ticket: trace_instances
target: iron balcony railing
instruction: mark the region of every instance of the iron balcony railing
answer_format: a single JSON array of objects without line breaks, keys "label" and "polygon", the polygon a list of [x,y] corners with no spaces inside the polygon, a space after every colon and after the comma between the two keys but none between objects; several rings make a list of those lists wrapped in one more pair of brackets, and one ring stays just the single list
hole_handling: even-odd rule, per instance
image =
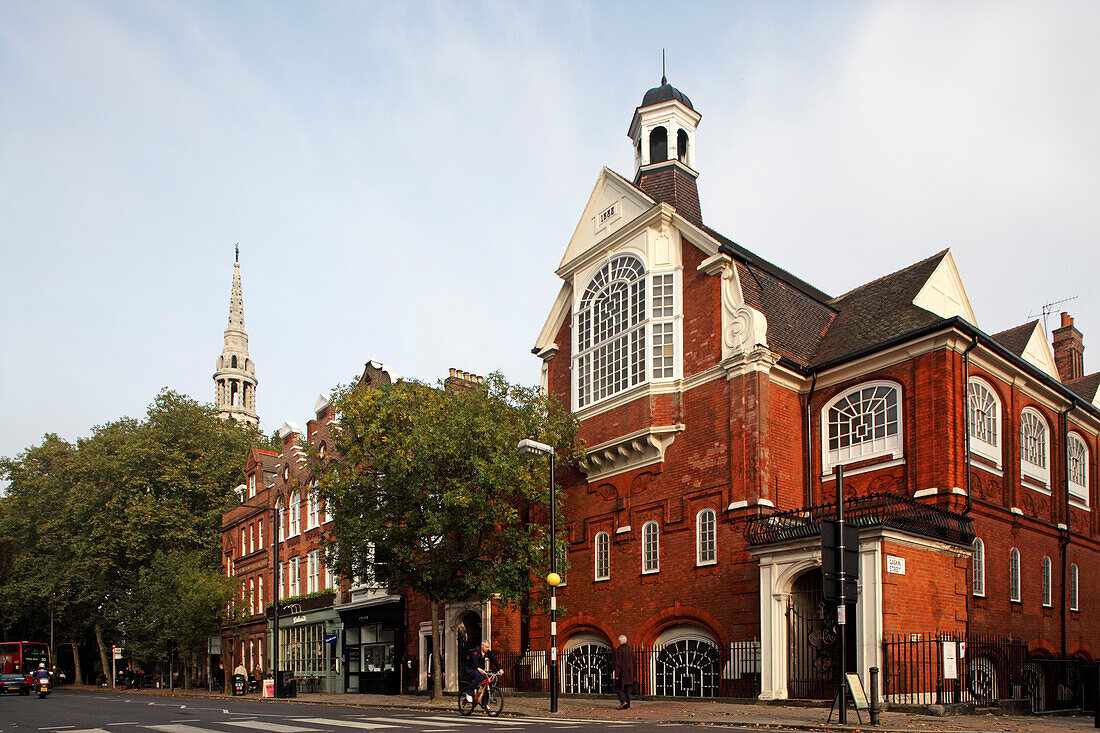
[{"label": "iron balcony railing", "polygon": [[[894,493],[880,493],[850,499],[845,504],[845,522],[861,528],[888,527],[960,545],[968,545],[973,542],[974,536],[970,517]],[[822,520],[835,519],[837,506],[835,501],[799,509],[752,517],[747,524],[744,535],[750,545],[757,546],[820,536]]]}]

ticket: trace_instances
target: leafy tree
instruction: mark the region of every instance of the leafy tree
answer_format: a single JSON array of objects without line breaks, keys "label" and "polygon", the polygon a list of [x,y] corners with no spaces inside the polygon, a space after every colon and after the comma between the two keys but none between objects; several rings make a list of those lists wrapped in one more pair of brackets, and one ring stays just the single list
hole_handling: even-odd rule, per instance
[{"label": "leafy tree", "polygon": [[334,401],[340,425],[334,435],[339,459],[325,462],[313,457],[313,475],[319,479],[319,492],[333,509],[330,551],[334,564],[344,575],[363,577],[386,586],[420,592],[431,602],[435,692],[440,693],[439,604],[471,597],[524,601],[530,590],[532,573],[541,574],[549,563],[548,526],[531,515],[549,503],[546,463],[517,453],[517,442],[528,436],[553,445],[560,462],[577,459],[576,422],[538,390],[510,384],[498,373],[481,384],[454,393],[409,380],[374,388],[353,386],[336,390]]}]

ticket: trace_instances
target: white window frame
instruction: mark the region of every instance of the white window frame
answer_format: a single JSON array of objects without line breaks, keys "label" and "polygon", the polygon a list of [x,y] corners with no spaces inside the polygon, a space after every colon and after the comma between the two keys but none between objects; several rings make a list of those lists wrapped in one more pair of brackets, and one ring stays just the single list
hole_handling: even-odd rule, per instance
[{"label": "white window frame", "polygon": [[248,476],[248,495],[250,499],[256,495],[256,476],[254,472]]},{"label": "white window frame", "polygon": [[257,578],[257,601],[260,614],[265,611],[265,601],[263,585],[263,575],[259,575]]},{"label": "white window frame", "polygon": [[240,529],[240,553],[242,556],[248,554],[247,537],[247,528],[242,526]]},{"label": "white window frame", "polygon": [[314,593],[320,590],[320,571],[319,550],[313,550],[308,553],[307,568],[307,593]]},{"label": "white window frame", "polygon": [[316,484],[314,484],[313,490],[310,491],[307,498],[307,530],[313,529],[319,526],[319,514],[318,497],[316,493]]},{"label": "white window frame", "polygon": [[984,542],[980,537],[976,537],[973,544],[973,566],[972,595],[983,598],[986,594],[985,587],[985,553]]},{"label": "white window frame", "polygon": [[611,570],[610,534],[606,531],[600,531],[596,533],[594,540],[594,581],[605,581],[610,580]]},{"label": "white window frame", "polygon": [[335,579],[333,571],[326,562],[324,566],[324,589],[330,589],[335,588]]},{"label": "white window frame", "polygon": [[[1067,445],[1067,482],[1070,502],[1077,507],[1088,510],[1090,506],[1090,493],[1089,486],[1090,478],[1089,463],[1090,457],[1088,445],[1083,436],[1074,431],[1069,433]],[[1080,453],[1075,455],[1075,450],[1079,449]]]},{"label": "white window frame", "polygon": [[1009,600],[1013,602],[1021,602],[1021,584],[1020,569],[1021,565],[1020,552],[1016,547],[1011,547],[1009,555]]},{"label": "white window frame", "polygon": [[654,520],[649,520],[642,525],[642,574],[651,574],[660,572],[660,535],[659,524]]},{"label": "white window frame", "polygon": [[1052,564],[1049,556],[1044,556],[1042,560],[1042,603],[1043,607],[1052,607]]},{"label": "white window frame", "polygon": [[280,597],[283,598],[288,597],[286,592],[287,590],[286,579],[287,577],[285,569],[286,564],[283,560],[278,563],[278,569],[277,588],[276,592],[277,596],[275,600],[278,601]]},{"label": "white window frame", "polygon": [[[839,393],[824,406],[821,412],[821,437],[823,474],[827,475],[835,465],[867,460],[875,458],[887,458],[899,460],[904,456],[903,442],[904,430],[903,397],[901,385],[897,382],[886,380],[876,380],[857,384]],[[830,412],[842,402],[864,390],[886,388],[893,389],[896,396],[896,430],[895,434],[856,443],[851,443],[845,447],[838,446],[841,436],[837,436],[838,448],[831,448],[831,427]]]},{"label": "white window frame", "polygon": [[261,517],[257,523],[257,545],[261,550],[264,549],[263,536],[263,527],[264,521]]},{"label": "white window frame", "polygon": [[[1051,432],[1046,420],[1039,411],[1031,407],[1027,407],[1020,412],[1020,457],[1021,481],[1025,486],[1046,493],[1050,493],[1050,456]],[[1029,454],[1042,461],[1042,465],[1029,459]],[[1033,434],[1039,427],[1043,431],[1041,436]],[[1030,447],[1034,442],[1034,450]]]},{"label": "white window frame", "polygon": [[276,513],[278,529],[277,532],[277,541],[281,543],[286,539],[285,524],[285,511],[283,501],[280,497],[276,503]]},{"label": "white window frame", "polygon": [[294,557],[289,560],[288,597],[292,597],[300,595],[300,558]]},{"label": "white window frame", "polygon": [[250,523],[249,528],[249,553],[254,552],[256,548],[255,537],[255,525]]},{"label": "white window frame", "polygon": [[293,537],[300,534],[300,515],[301,503],[299,491],[294,491],[291,495],[289,505],[290,516],[288,536]]},{"label": "white window frame", "polygon": [[255,602],[255,580],[251,577],[248,582],[248,598],[250,615],[256,615]]},{"label": "white window frame", "polygon": [[1079,569],[1077,563],[1071,563],[1070,567],[1069,578],[1070,611],[1079,611]]},{"label": "white window frame", "polygon": [[[576,289],[578,297],[574,304],[573,331],[573,365],[572,404],[575,412],[612,399],[640,385],[652,382],[665,382],[678,379],[682,373],[681,287],[679,267],[649,270],[643,256],[636,252],[621,251],[608,255]],[[596,320],[601,296],[615,282],[625,282],[626,325],[613,335],[597,342],[598,325]],[[621,358],[625,364],[623,384],[608,382],[611,389],[600,390],[601,373],[594,373],[599,353],[618,339],[625,339],[625,345]],[[611,266],[626,257],[636,261],[642,273],[631,280],[624,280],[621,276],[611,279],[613,273],[623,271]],[[671,284],[671,309],[664,300],[668,294],[662,294],[661,315],[656,315],[654,285],[659,277],[662,289]],[[662,359],[661,375],[657,376],[654,366],[656,356]],[[661,331],[662,342],[658,355],[655,333]],[[597,278],[604,278],[604,285],[592,291]],[[620,363],[609,356],[602,364]],[[586,345],[583,336],[587,333],[592,334]],[[609,373],[603,376],[608,380],[614,379]],[[633,315],[641,309],[636,320]],[[664,283],[666,276],[672,283]]]},{"label": "white window frame", "polygon": [[696,518],[696,566],[717,565],[717,522],[716,513],[713,508],[708,507],[698,511]]},{"label": "white window frame", "polygon": [[[1001,403],[997,392],[987,381],[979,377],[971,377],[968,382],[967,399],[968,421],[970,433],[970,452],[993,463],[996,468],[1002,468],[1003,422]],[[983,407],[986,415],[984,422],[982,418]]]}]

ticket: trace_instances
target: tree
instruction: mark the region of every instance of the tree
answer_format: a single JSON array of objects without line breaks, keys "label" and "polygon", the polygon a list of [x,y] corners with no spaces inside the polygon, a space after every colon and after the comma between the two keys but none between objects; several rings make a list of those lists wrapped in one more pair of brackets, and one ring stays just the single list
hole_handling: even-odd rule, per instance
[{"label": "tree", "polygon": [[498,373],[481,384],[454,393],[409,380],[374,388],[354,386],[336,390],[334,401],[340,427],[334,433],[339,460],[326,461],[313,457],[313,475],[319,479],[319,491],[334,515],[329,552],[335,566],[347,577],[358,576],[395,589],[409,589],[423,594],[431,602],[435,692],[440,694],[439,604],[471,597],[524,601],[530,592],[532,573],[540,574],[549,564],[548,526],[532,519],[531,512],[549,503],[546,464],[518,454],[517,443],[528,436],[555,446],[560,462],[577,459],[576,421],[537,389],[511,385]]},{"label": "tree", "polygon": [[[210,620],[182,612],[183,606],[223,608],[227,599],[219,563],[221,514],[238,500],[232,489],[243,480],[243,458],[252,443],[267,444],[255,428],[220,420],[212,407],[166,389],[159,393],[142,421],[126,418],[94,428],[91,436],[72,445],[52,436],[13,459],[0,460],[0,476],[10,482],[7,496],[0,498],[0,536],[13,538],[9,570],[0,593],[0,620],[7,627],[18,623],[29,631],[42,631],[42,608],[51,600],[58,623],[75,637],[94,632],[104,672],[111,668],[105,638],[129,642],[149,660],[162,649],[164,634],[171,632],[182,643],[210,630]],[[163,574],[179,572],[189,579],[190,586],[171,585]],[[204,595],[204,601],[191,597],[195,591]],[[155,648],[150,639],[161,636]]]}]

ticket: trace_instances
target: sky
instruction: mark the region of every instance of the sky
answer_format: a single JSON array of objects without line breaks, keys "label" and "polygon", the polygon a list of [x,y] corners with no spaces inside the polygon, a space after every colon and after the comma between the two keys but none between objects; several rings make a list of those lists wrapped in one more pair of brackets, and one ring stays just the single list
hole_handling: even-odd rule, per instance
[{"label": "sky", "polygon": [[1100,259],[1094,240],[1100,228],[1100,3],[1090,2],[261,2],[8,2],[0,8],[0,456],[13,456],[51,432],[73,441],[122,416],[140,417],[163,386],[212,402],[212,376],[227,320],[235,243],[240,245],[246,326],[258,377],[257,406],[264,432],[308,420],[317,395],[355,378],[368,360],[381,361],[403,376],[435,383],[454,367],[482,375],[499,370],[515,382],[537,383],[540,363],[529,353],[562,283],[554,273],[602,166],[633,177],[628,124],[645,91],[659,83],[664,48],[669,81],[690,97],[702,119],[695,144],[704,221],[752,251],[835,296],[951,246],[981,328],[990,334],[1024,323],[1055,301],[1049,327],[1068,309],[1085,337],[1085,372],[1100,370],[1100,295],[1093,286]]}]

